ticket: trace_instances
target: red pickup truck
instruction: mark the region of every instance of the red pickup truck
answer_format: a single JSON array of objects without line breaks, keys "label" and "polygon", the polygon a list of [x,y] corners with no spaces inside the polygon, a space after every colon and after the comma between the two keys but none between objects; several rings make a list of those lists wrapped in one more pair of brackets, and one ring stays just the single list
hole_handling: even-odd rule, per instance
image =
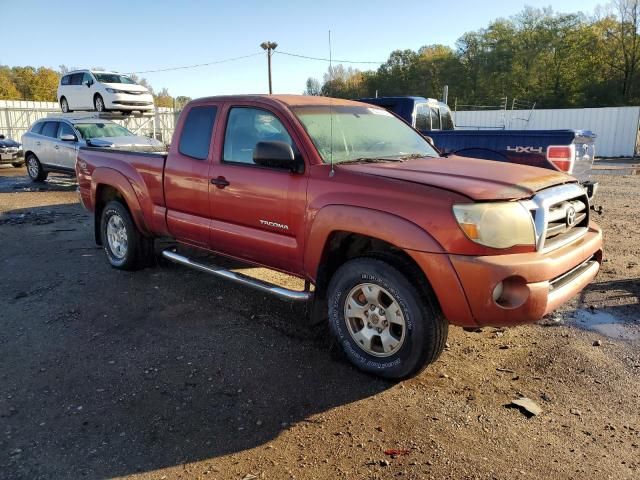
[{"label": "red pickup truck", "polygon": [[194,247],[301,277],[307,288],[296,292],[193,259],[186,247],[166,249],[160,254],[169,260],[293,300],[313,301],[312,318],[326,321],[349,360],[362,370],[391,379],[414,375],[439,356],[445,344],[449,324],[468,327],[512,325],[536,321],[579,292],[596,276],[602,259],[602,236],[599,227],[591,222],[588,195],[573,177],[552,170],[473,159],[443,159],[421,134],[382,108],[352,101],[306,96],[248,96],[209,97],[190,102],[181,114],[168,155],[84,148],[79,153],[76,167],[82,204],[95,215],[95,238],[114,268],[133,269],[149,265],[154,256],[154,238],[171,237],[177,245]]}]

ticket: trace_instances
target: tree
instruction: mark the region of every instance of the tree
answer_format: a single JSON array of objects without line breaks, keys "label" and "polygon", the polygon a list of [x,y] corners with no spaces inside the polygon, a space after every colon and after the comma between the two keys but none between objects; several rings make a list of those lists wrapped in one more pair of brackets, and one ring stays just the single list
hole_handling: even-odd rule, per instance
[{"label": "tree", "polygon": [[5,100],[14,100],[19,98],[20,94],[13,82],[11,70],[5,66],[0,66],[0,99]]},{"label": "tree", "polygon": [[306,88],[303,94],[311,96],[317,96],[321,95],[321,86],[319,81],[315,78],[309,77],[306,82]]}]

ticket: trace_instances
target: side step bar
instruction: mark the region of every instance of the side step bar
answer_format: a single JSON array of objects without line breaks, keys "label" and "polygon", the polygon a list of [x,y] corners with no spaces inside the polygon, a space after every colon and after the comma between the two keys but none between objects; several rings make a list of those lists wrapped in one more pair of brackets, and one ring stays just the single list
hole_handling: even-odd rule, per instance
[{"label": "side step bar", "polygon": [[237,283],[242,284],[287,300],[302,301],[308,301],[312,296],[311,291],[300,291],[292,290],[259,280],[248,276],[215,266],[209,266],[195,262],[186,257],[168,249],[161,252],[163,257],[175,263],[208,273]]}]

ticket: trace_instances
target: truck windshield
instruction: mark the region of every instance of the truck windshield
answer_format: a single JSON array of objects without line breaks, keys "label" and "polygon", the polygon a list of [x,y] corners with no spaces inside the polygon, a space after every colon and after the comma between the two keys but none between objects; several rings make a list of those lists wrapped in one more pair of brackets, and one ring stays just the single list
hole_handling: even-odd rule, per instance
[{"label": "truck windshield", "polygon": [[96,78],[98,82],[105,83],[111,83],[132,84],[136,84],[136,82],[130,78],[124,75],[109,73],[94,73],[93,74]]},{"label": "truck windshield", "polygon": [[347,162],[362,159],[397,159],[405,157],[438,157],[439,155],[431,145],[419,134],[385,110],[375,107],[338,105],[332,107],[324,106],[305,106],[292,109],[303,125],[325,163],[329,163],[332,155],[334,163]]},{"label": "truck windshield", "polygon": [[97,138],[110,137],[115,137],[134,136],[134,134],[125,128],[115,123],[87,123],[85,124],[74,124],[75,128],[79,131],[82,137],[86,140]]}]

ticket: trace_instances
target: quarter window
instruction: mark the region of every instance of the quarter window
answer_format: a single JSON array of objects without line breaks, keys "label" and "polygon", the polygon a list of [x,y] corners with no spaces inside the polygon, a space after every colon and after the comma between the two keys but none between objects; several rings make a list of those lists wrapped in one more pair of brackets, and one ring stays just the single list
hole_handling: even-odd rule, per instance
[{"label": "quarter window", "polygon": [[34,124],[34,125],[31,130],[31,132],[37,134],[41,134],[43,127],[45,122],[41,122]]},{"label": "quarter window", "polygon": [[42,135],[49,137],[56,138],[57,134],[58,126],[58,122],[45,122],[44,126],[42,130]]},{"label": "quarter window", "polygon": [[61,81],[61,85],[69,85],[70,83],[70,75],[66,75],[62,77]]},{"label": "quarter window", "polygon": [[442,130],[453,130],[454,126],[452,118],[450,109],[446,106],[440,106],[440,115],[442,123]]},{"label": "quarter window", "polygon": [[194,107],[189,110],[188,114],[183,126],[179,144],[179,152],[184,155],[197,159],[204,160],[208,158],[213,128],[217,111],[217,107],[213,106],[203,106],[201,107]]},{"label": "quarter window", "polygon": [[296,151],[293,141],[283,125],[274,114],[261,109],[242,107],[232,108],[229,114],[225,135],[223,161],[254,165],[253,152],[257,143],[263,141],[280,141],[288,143]]}]

